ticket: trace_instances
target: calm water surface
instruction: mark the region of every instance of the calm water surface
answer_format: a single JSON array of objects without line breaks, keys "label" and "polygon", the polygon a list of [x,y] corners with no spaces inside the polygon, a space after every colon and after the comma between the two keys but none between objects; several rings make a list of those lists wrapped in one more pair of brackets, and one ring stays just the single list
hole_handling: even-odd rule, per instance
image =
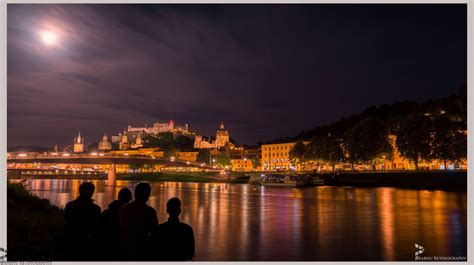
[{"label": "calm water surface", "polygon": [[[465,192],[413,190],[390,188],[318,187],[296,188],[273,188],[240,184],[157,182],[149,182],[153,190],[148,204],[157,210],[159,221],[163,222],[167,220],[165,205],[169,198],[177,196],[182,200],[183,205],[181,221],[190,224],[194,229],[196,244],[196,260],[211,261],[263,260],[267,261],[308,260],[316,261],[333,260],[414,260],[415,243],[422,245],[426,249],[422,256],[467,256],[467,197]],[[46,198],[59,207],[64,207],[67,202],[77,197],[81,180],[36,179],[26,181],[35,196]],[[117,188],[107,187],[104,180],[91,181],[96,185],[95,202],[104,210],[122,187],[134,188],[136,181],[117,181]]]}]

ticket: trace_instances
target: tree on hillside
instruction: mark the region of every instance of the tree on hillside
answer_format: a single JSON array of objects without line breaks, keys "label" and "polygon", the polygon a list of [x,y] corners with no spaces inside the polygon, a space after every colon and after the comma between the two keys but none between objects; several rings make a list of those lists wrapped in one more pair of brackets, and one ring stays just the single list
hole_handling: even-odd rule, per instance
[{"label": "tree on hillside", "polygon": [[430,120],[425,117],[421,115],[416,115],[411,115],[402,122],[399,127],[397,133],[396,145],[401,155],[413,161],[415,165],[416,170],[418,170],[418,164],[420,159],[429,159],[430,151],[430,140],[431,142],[430,131],[431,127]]},{"label": "tree on hillside", "polygon": [[175,146],[174,136],[173,138],[173,133],[169,132],[164,132],[166,133],[162,133],[158,134],[157,138],[158,140],[158,147],[163,148],[163,149],[171,145]]},{"label": "tree on hillside", "polygon": [[178,135],[174,141],[175,147],[179,150],[181,151],[190,150],[194,148],[194,139],[191,138],[183,135]]},{"label": "tree on hillside", "polygon": [[344,136],[344,142],[346,150],[349,156],[348,159],[351,163],[353,170],[355,163],[368,163],[372,164],[374,160],[378,158],[381,154],[390,155],[392,154],[392,147],[388,139],[388,132],[384,124],[380,120],[373,118],[368,118],[363,120],[351,129],[347,131]]},{"label": "tree on hillside", "polygon": [[333,172],[335,169],[335,165],[343,162],[345,158],[344,153],[342,147],[342,139],[337,138],[333,137],[329,137],[327,138],[328,152],[328,156],[326,161],[332,166]]},{"label": "tree on hillside", "polygon": [[210,150],[208,149],[200,149],[197,155],[196,161],[202,163],[204,163],[209,164],[210,158]]},{"label": "tree on hillside", "polygon": [[177,152],[177,149],[173,146],[175,145],[169,145],[164,148],[164,157],[170,158],[171,157],[175,157]]},{"label": "tree on hillside", "polygon": [[306,146],[306,153],[305,155],[306,159],[314,161],[318,167],[326,162],[325,160],[326,148],[324,137],[323,137],[316,136],[311,139],[310,143]]},{"label": "tree on hillside", "polygon": [[298,165],[296,164],[302,163],[307,160],[306,159],[305,157],[307,154],[306,146],[302,140],[298,140],[289,152],[290,159],[292,160],[293,164]]},{"label": "tree on hillside", "polygon": [[445,170],[447,169],[447,161],[458,161],[467,157],[467,137],[461,129],[458,123],[452,121],[445,117],[437,117],[433,122],[433,136],[431,144],[432,150],[431,157],[443,161]]},{"label": "tree on hillside", "polygon": [[317,162],[317,164],[327,164],[331,165],[332,169],[334,170],[336,164],[343,162],[344,158],[343,150],[341,146],[343,141],[335,137],[327,136],[322,137],[314,137],[309,144],[307,148],[308,152],[307,153],[308,158]]}]

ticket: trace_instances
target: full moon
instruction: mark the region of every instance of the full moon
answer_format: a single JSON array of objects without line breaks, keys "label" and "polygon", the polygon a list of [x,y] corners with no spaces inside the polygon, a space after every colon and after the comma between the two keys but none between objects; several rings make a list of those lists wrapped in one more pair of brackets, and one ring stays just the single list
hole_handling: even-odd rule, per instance
[{"label": "full moon", "polygon": [[48,45],[52,45],[56,44],[57,40],[57,38],[56,34],[51,31],[44,31],[41,36],[44,43]]}]

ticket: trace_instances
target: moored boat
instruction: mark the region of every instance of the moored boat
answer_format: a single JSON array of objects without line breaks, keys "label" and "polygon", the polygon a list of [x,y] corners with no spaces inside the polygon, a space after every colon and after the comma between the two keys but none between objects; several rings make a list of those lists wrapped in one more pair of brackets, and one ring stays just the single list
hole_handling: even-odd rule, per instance
[{"label": "moored boat", "polygon": [[261,184],[261,185],[265,186],[282,187],[296,187],[305,186],[309,185],[309,177],[304,175],[297,175],[285,174],[281,175],[277,174],[273,174],[271,175],[267,175],[262,179]]}]

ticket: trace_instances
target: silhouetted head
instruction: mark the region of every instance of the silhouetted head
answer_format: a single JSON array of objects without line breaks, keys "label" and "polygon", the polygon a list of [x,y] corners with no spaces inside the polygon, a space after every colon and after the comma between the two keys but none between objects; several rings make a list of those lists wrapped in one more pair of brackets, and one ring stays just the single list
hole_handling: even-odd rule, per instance
[{"label": "silhouetted head", "polygon": [[181,202],[179,198],[175,197],[170,199],[169,200],[167,203],[167,213],[171,216],[179,216],[179,215],[181,212]]},{"label": "silhouetted head", "polygon": [[139,183],[135,188],[135,200],[142,202],[146,202],[148,200],[151,193],[151,186],[147,183]]},{"label": "silhouetted head", "polygon": [[118,199],[120,202],[127,203],[132,199],[132,194],[129,188],[123,188],[119,191],[118,195]]},{"label": "silhouetted head", "polygon": [[80,197],[90,199],[92,196],[95,190],[95,185],[89,182],[83,182],[79,187],[79,195]]}]

